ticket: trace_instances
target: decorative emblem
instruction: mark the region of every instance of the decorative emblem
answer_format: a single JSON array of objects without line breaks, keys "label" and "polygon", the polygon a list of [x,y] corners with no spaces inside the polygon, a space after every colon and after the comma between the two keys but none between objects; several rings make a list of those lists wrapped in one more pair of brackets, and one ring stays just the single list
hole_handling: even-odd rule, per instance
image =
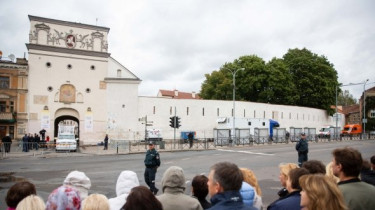
[{"label": "decorative emblem", "polygon": [[72,34],[68,34],[70,35],[67,35],[65,40],[66,44],[67,47],[70,48],[75,48],[76,44],[76,37]]}]

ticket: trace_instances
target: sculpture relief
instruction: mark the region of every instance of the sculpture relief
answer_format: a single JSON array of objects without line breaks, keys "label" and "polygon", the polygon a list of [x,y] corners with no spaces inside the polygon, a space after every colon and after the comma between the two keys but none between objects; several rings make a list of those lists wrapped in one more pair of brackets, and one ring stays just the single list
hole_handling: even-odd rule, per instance
[{"label": "sculpture relief", "polygon": [[40,30],[46,31],[47,35],[46,39],[44,39],[47,45],[52,45],[63,46],[62,40],[67,48],[73,49],[78,48],[87,50],[91,50],[103,52],[107,52],[108,48],[108,42],[104,38],[104,34],[98,31],[93,32],[90,34],[77,34],[71,29],[67,32],[61,32],[55,29],[50,33],[51,28],[44,23],[40,23],[35,25],[35,30],[30,31],[29,36],[29,42],[31,43],[42,44],[38,43],[38,39],[43,38],[39,33]]}]

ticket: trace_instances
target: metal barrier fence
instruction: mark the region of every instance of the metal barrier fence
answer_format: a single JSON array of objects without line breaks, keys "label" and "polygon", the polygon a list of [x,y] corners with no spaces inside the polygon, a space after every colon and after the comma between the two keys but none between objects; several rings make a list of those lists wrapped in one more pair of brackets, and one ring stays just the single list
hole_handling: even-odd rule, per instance
[{"label": "metal barrier fence", "polygon": [[[194,150],[208,150],[220,147],[250,146],[262,144],[280,144],[278,143],[286,144],[290,142],[290,139],[296,139],[293,141],[297,141],[300,139],[300,135],[294,135],[286,136],[286,131],[281,129],[276,131],[272,139],[268,135],[264,135],[264,129],[258,129],[255,134],[247,137],[232,139],[231,137],[209,138],[195,139],[191,148],[188,141],[178,139],[174,140],[169,139],[155,142],[157,150],[161,151]],[[124,154],[141,152],[145,152],[148,147],[147,142],[136,140],[111,140],[108,146],[108,150],[104,150],[104,145],[82,145],[78,147],[77,153],[104,154]],[[0,143],[0,151],[1,157],[6,157],[10,153],[27,154],[34,155],[51,153],[55,153],[55,144],[52,142],[47,143],[43,142],[38,144],[36,143],[26,143],[14,141],[13,143]],[[375,140],[375,134],[367,133],[364,135],[341,136],[337,139],[325,138],[320,138],[315,134],[308,134],[307,140],[313,142],[349,141],[356,141],[364,139]],[[73,151],[61,151],[59,153],[69,153]]]}]

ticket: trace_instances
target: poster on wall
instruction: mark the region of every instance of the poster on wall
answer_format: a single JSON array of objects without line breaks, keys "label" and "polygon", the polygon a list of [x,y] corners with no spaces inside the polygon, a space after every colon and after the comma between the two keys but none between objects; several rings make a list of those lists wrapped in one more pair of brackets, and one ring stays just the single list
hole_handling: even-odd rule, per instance
[{"label": "poster on wall", "polygon": [[92,112],[86,112],[85,119],[85,131],[88,132],[92,132],[93,130],[93,117]]},{"label": "poster on wall", "polygon": [[48,110],[43,110],[41,114],[41,129],[50,129],[50,114]]}]

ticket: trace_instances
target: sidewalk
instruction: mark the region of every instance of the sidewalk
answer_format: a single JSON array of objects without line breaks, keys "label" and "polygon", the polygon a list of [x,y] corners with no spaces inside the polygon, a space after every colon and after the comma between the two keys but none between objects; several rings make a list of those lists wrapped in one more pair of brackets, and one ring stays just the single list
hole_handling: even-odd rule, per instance
[{"label": "sidewalk", "polygon": [[21,152],[23,151],[15,148],[17,148],[15,145],[14,150],[12,146],[12,148],[10,153],[6,153],[2,152],[0,154],[0,159],[18,158],[27,157],[47,158],[56,157],[65,157],[70,156],[79,157],[86,156],[101,155],[105,155],[116,154],[116,150],[111,149],[107,150],[103,150],[103,147],[95,146],[85,146],[79,147],[79,151],[77,152],[68,152],[70,151],[62,152],[56,152],[53,147],[49,149],[43,148],[38,149],[40,150],[29,150],[29,152]]}]

